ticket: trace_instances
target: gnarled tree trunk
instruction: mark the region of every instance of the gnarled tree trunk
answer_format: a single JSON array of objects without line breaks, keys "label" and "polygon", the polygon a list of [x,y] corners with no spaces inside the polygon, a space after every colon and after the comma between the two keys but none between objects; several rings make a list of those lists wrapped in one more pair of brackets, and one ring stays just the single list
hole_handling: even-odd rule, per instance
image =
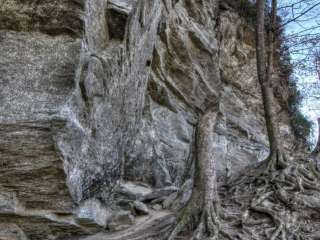
[{"label": "gnarled tree trunk", "polygon": [[[273,61],[274,53],[274,46],[276,25],[277,7],[277,0],[272,0],[271,27],[268,32],[268,49],[266,49],[265,36],[265,0],[257,0],[257,13],[256,36],[257,71],[259,83],[260,83],[263,102],[265,118],[269,142],[270,148],[270,152],[269,156],[266,161],[267,165],[267,170],[271,171],[275,169],[284,167],[286,165],[283,154],[281,143],[279,140],[280,136],[279,132],[279,128],[277,124],[277,120],[275,114],[273,110],[273,102],[274,100],[272,84]],[[267,64],[266,61],[266,53],[267,55]]]},{"label": "gnarled tree trunk", "polygon": [[219,231],[219,216],[218,212],[219,206],[219,199],[217,190],[216,167],[216,163],[219,146],[217,133],[215,131],[221,114],[219,104],[210,108],[200,117],[196,131],[196,146],[195,173],[193,191],[190,201],[182,211],[177,220],[177,226],[170,235],[169,240],[174,240],[175,238],[184,228],[190,221],[195,220],[197,228],[194,233],[193,239],[204,239],[207,237],[211,239],[218,239]]}]

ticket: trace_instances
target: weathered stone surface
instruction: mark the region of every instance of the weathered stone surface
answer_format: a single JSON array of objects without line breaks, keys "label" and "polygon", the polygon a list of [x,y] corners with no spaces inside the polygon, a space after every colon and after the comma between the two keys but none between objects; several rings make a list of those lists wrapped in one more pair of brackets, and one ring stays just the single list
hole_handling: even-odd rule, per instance
[{"label": "weathered stone surface", "polygon": [[129,228],[125,230],[120,232],[108,233],[99,233],[95,235],[80,239],[91,240],[99,240],[103,239],[114,240],[141,240],[152,239],[167,240],[167,232],[170,228],[171,224],[173,224],[175,219],[172,213],[167,211],[161,211],[159,212],[151,212],[150,215],[141,217]]},{"label": "weathered stone surface", "polygon": [[24,233],[21,228],[19,228],[16,224],[0,223],[0,239],[8,240],[6,239],[12,240],[10,239],[17,240],[28,240],[28,239]]},{"label": "weathered stone surface", "polygon": [[157,27],[162,13],[159,9],[161,5],[160,1],[139,1],[132,10],[127,32],[127,40],[123,42],[107,38],[102,34],[95,34],[95,29],[102,29],[107,32],[107,26],[103,26],[104,16],[103,1],[99,0],[93,5],[87,5],[86,14],[87,19],[85,28],[86,38],[91,40],[82,44],[82,51],[75,81],[76,86],[69,100],[64,107],[62,113],[66,118],[67,122],[64,129],[57,134],[57,142],[58,148],[65,162],[68,182],[72,196],[78,201],[84,200],[99,194],[103,189],[112,188],[115,183],[126,175],[125,160],[136,132],[139,126],[145,98],[145,90],[150,71],[150,68],[145,65],[152,57],[153,48],[155,43]]},{"label": "weathered stone surface", "polygon": [[162,208],[163,207],[159,204],[156,204],[152,206],[152,210],[153,209],[156,211],[160,211]]},{"label": "weathered stone surface", "polygon": [[0,29],[29,32],[38,31],[53,35],[67,34],[73,36],[81,36],[83,29],[83,22],[81,18],[81,14],[83,7],[83,0],[46,0],[38,1],[26,0],[27,1],[20,0],[6,0],[1,2],[0,15]]},{"label": "weathered stone surface", "polygon": [[32,213],[23,213],[21,212],[17,214],[0,214],[0,236],[8,237],[6,239],[18,239],[39,240],[51,238],[55,239],[72,237],[76,237],[93,234],[100,231],[104,230],[96,225],[87,226],[75,224],[72,219],[71,215],[57,214],[54,215],[49,213],[43,214],[43,215],[36,212]]},{"label": "weathered stone surface", "polygon": [[108,229],[112,231],[119,231],[128,228],[132,225],[134,224],[134,218],[130,211],[117,211],[119,212],[115,212],[113,216],[111,218],[109,223],[108,224]]},{"label": "weathered stone surface", "polygon": [[[125,202],[124,210],[134,200],[160,201],[165,208],[180,209],[188,200],[191,194],[194,153],[194,136],[198,117],[209,104],[219,98],[222,104],[224,116],[217,129],[217,155],[220,159],[217,163],[219,181],[223,182],[252,163],[263,160],[268,152],[260,93],[256,77],[253,29],[230,7],[224,8],[219,17],[219,31],[216,31],[216,16],[212,13],[212,1],[120,0],[71,0],[36,1],[8,0],[0,4],[0,172],[0,238],[26,239],[78,239],[80,235],[99,233],[87,239],[143,239],[161,228],[166,229],[173,219],[170,213],[162,213],[160,204],[156,210],[162,214],[152,212],[143,227],[139,224],[136,232],[130,228],[133,219],[129,211],[110,216],[110,212],[121,206],[120,201]],[[285,145],[288,150],[294,145],[287,111],[279,113],[279,125],[286,140]],[[106,235],[102,232],[107,224],[111,230],[131,229],[121,235]],[[280,111],[282,98],[274,106]],[[145,231],[145,227],[149,227],[151,232]]]},{"label": "weathered stone surface", "polygon": [[[5,222],[12,226],[16,226],[30,239],[44,239],[54,231],[60,236],[72,234],[62,229],[68,229],[75,234],[84,234],[85,231],[71,223],[65,224],[64,220],[52,219],[49,215],[69,214],[75,206],[66,184],[66,176],[64,171],[63,162],[55,148],[53,125],[61,121],[58,116],[59,109],[63,104],[74,86],[75,67],[78,62],[80,42],[64,35],[53,37],[41,33],[0,30],[0,81],[2,87],[0,91],[1,102],[0,129],[1,134],[0,143],[0,196],[1,201],[0,214],[1,222]],[[20,239],[23,234],[18,233]]]},{"label": "weathered stone surface", "polygon": [[86,201],[80,205],[78,210],[77,211],[77,220],[76,218],[77,223],[82,223],[80,224],[84,225],[83,222],[85,222],[92,225],[92,223],[98,224],[99,225],[103,227],[106,227],[108,222],[110,219],[112,215],[112,211],[104,206],[103,206],[101,202],[95,199],[91,199]]},{"label": "weathered stone surface", "polygon": [[152,188],[146,185],[142,184],[138,182],[124,182],[126,183],[121,183],[116,187],[115,191],[119,196],[120,194],[120,198],[127,200],[145,200],[148,195],[152,194]]},{"label": "weathered stone surface", "polygon": [[133,204],[134,209],[137,214],[140,215],[147,215],[149,214],[149,210],[147,206],[143,203],[139,201],[134,201]]}]

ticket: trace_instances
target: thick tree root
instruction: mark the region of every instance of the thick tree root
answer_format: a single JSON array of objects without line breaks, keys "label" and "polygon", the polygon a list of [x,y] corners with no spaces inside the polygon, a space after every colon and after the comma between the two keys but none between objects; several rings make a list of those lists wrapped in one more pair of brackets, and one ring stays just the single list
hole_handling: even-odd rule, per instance
[{"label": "thick tree root", "polygon": [[287,168],[279,170],[274,170],[272,174],[266,175],[258,174],[254,176],[251,174],[241,178],[234,186],[230,188],[229,193],[223,198],[229,198],[227,208],[233,207],[240,214],[241,228],[238,224],[238,229],[234,230],[240,237],[233,235],[234,239],[265,239],[278,240],[315,239],[313,236],[317,235],[316,231],[320,226],[320,218],[316,219],[313,217],[318,215],[320,211],[320,176],[313,163],[293,163],[288,164]]},{"label": "thick tree root", "polygon": [[209,204],[208,206],[204,206],[201,216],[201,219],[199,224],[194,234],[194,239],[197,240],[201,240],[207,238],[211,240],[215,240],[218,239],[219,235],[219,222],[217,214],[215,209],[214,208],[213,204]]},{"label": "thick tree root", "polygon": [[200,117],[197,129],[196,138],[196,143],[197,153],[195,161],[195,171],[193,192],[190,200],[186,207],[182,211],[180,215],[177,219],[177,224],[168,239],[169,240],[173,240],[184,230],[186,226],[192,224],[196,225],[192,240],[199,240],[217,240],[220,232],[218,211],[219,207],[219,198],[217,189],[216,162],[218,157],[217,152],[219,148],[218,136],[215,131],[222,116],[220,111],[219,102],[213,105]]},{"label": "thick tree root", "polygon": [[266,167],[264,170],[264,172],[269,174],[279,169],[285,169],[288,165],[286,157],[282,150],[278,149],[275,153],[271,154],[265,161],[266,163]]},{"label": "thick tree root", "polygon": [[[214,206],[210,207],[203,208],[200,219],[196,228],[194,231],[192,239],[195,240],[203,240],[207,239],[214,240],[218,240],[219,238],[219,233],[220,231],[219,226],[219,222],[218,218],[214,212],[213,207]],[[178,234],[182,232],[188,224],[191,224],[194,219],[199,218],[199,213],[194,212],[189,215],[183,215],[182,220],[179,221],[170,235],[168,239],[169,240],[175,240],[178,235]]]},{"label": "thick tree root", "polygon": [[191,239],[197,240],[201,240],[208,239],[213,240],[218,239],[219,233],[219,219],[217,213],[217,209],[212,202],[201,206],[200,208],[199,204],[201,199],[198,193],[194,193],[193,196],[187,205],[181,212],[177,219],[177,223],[175,227],[169,236],[168,240],[175,240],[179,233],[180,233],[188,226],[192,226],[195,222],[197,225],[193,234],[193,238]]},{"label": "thick tree root", "polygon": [[276,170],[271,174],[259,174],[255,175],[251,174],[242,177],[240,181],[236,181],[230,186],[223,186],[220,190],[219,199],[221,199],[220,203],[212,202],[208,205],[198,203],[203,203],[206,201],[200,201],[201,192],[195,191],[189,203],[183,210],[177,219],[177,224],[168,239],[173,240],[188,226],[193,230],[192,238],[185,238],[196,240],[216,239],[225,240],[313,240],[320,236],[320,219],[319,215],[320,211],[320,175],[313,162],[297,161],[288,163],[288,167],[284,169]]},{"label": "thick tree root", "polygon": [[218,157],[217,153],[220,143],[216,141],[218,137],[215,131],[221,118],[219,107],[210,107],[199,120],[196,136],[196,150],[194,188],[190,201],[177,218],[175,226],[167,240],[174,240],[189,226],[193,233],[191,239],[196,240],[246,240],[250,239],[263,240],[297,240],[301,239],[308,240],[314,239],[320,226],[320,219],[319,215],[320,209],[320,174],[312,162],[308,162],[304,160],[296,160],[292,162],[288,162],[281,149],[274,150],[267,160],[246,173],[219,192],[217,188],[216,161]]}]

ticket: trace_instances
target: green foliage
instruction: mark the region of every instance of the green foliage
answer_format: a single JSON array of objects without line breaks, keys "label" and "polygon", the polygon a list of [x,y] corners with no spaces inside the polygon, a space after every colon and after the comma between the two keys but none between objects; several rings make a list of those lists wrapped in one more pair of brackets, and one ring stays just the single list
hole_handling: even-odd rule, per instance
[{"label": "green foliage", "polygon": [[236,2],[238,11],[241,17],[245,18],[250,24],[255,24],[256,20],[256,14],[257,16],[256,8],[255,4],[247,0],[239,0],[237,1]]},{"label": "green foliage", "polygon": [[238,12],[239,16],[247,20],[248,23],[253,25],[255,24],[256,16],[256,8],[254,3],[251,2],[253,1],[247,0],[226,0],[219,2],[230,6]]},{"label": "green foliage", "polygon": [[288,99],[288,108],[290,116],[291,124],[291,125],[294,131],[294,134],[300,139],[304,141],[304,143],[309,144],[309,140],[308,140],[312,132],[312,128],[313,126],[312,122],[307,119],[301,112],[299,108],[300,108],[301,101],[303,100],[303,97],[298,89],[298,88],[295,81],[291,79],[289,87],[290,91],[290,95]]},{"label": "green foliage", "polygon": [[[294,70],[289,49],[289,48],[286,44],[285,36],[283,31],[279,31],[277,38],[278,42],[277,47],[277,55],[276,59],[278,59],[278,64],[280,72],[280,76],[281,80],[285,82],[289,89],[289,96],[287,100],[287,109],[289,113],[292,127],[294,133],[297,138],[301,139],[304,143],[309,144],[309,138],[312,132],[313,123],[310,121],[301,113],[300,109],[301,103],[303,99],[303,96],[299,90],[294,77]],[[281,19],[279,17],[277,22],[281,23]]]}]

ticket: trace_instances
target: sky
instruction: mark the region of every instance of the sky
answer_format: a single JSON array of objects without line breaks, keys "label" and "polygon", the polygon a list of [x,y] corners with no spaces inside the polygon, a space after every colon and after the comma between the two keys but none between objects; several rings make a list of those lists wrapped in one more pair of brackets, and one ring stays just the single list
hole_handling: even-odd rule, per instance
[{"label": "sky", "polygon": [[[295,36],[302,31],[309,36],[313,36],[320,33],[320,0],[283,0],[278,2],[279,10],[280,15],[285,16],[285,23],[289,19],[298,17],[303,13],[310,9],[311,9],[308,13],[297,19],[298,20],[285,25],[285,33],[289,39]],[[295,68],[295,79],[297,79],[298,86],[304,95],[304,99],[301,105],[301,112],[310,120],[314,122],[314,133],[311,137],[313,144],[317,140],[318,132],[317,120],[320,116],[320,87],[312,87],[312,85],[320,86],[319,80],[315,73],[309,72],[306,74],[298,68]],[[320,48],[320,42],[318,38],[315,38],[311,45],[296,45],[295,41],[293,41],[288,45],[292,45],[290,49],[291,55],[293,62],[302,62],[306,67],[311,66],[311,60],[305,57],[309,54],[310,47],[313,49]],[[289,5],[299,2],[292,7],[282,8]]]}]

